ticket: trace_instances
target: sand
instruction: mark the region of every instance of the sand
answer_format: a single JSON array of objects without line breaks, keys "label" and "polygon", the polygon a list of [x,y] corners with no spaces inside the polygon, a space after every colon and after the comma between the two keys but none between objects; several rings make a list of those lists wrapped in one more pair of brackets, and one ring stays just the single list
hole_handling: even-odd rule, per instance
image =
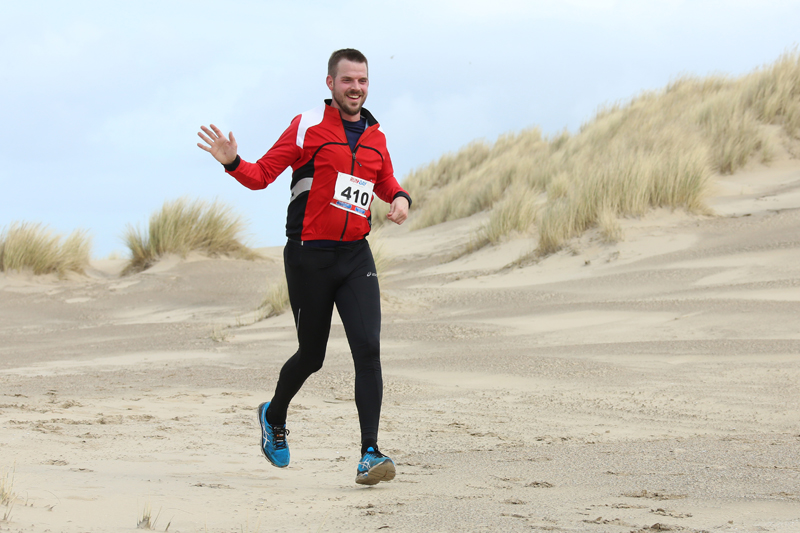
[{"label": "sand", "polygon": [[715,531],[800,532],[800,164],[789,161],[717,178],[711,203],[715,217],[658,210],[643,218],[621,220],[626,238],[617,244],[604,244],[591,232],[556,255],[515,268],[505,267],[536,246],[532,239],[518,239],[448,262],[484,219],[481,215],[410,233],[408,226],[389,228],[378,237],[390,261],[381,274],[384,316],[382,342],[385,392],[380,445],[397,462],[397,479],[369,488],[354,484],[359,447],[351,361],[340,321],[334,322],[325,368],[310,378],[289,411],[291,466],[275,469],[260,455],[256,405],[270,398],[280,366],[296,347],[290,314],[252,323],[269,283],[282,275],[281,248],[265,248],[263,261],[168,257],[148,271],[120,279],[121,261],[96,261],[88,275],[62,280],[15,273],[0,276],[0,478],[12,501],[0,507],[0,531],[49,532],[132,531],[149,508],[154,530],[175,532],[336,531]]}]

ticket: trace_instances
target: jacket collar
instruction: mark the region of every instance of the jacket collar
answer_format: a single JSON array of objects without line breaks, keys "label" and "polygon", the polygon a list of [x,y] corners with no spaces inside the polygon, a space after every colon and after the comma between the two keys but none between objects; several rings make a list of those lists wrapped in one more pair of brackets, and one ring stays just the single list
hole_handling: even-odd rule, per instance
[{"label": "jacket collar", "polygon": [[[370,127],[379,123],[374,117],[367,109],[362,107],[361,112],[362,117],[366,118],[367,122],[367,127]],[[324,101],[327,107],[336,112],[337,116],[341,119],[341,115],[339,114],[338,109],[332,107],[332,99],[325,99]]]}]

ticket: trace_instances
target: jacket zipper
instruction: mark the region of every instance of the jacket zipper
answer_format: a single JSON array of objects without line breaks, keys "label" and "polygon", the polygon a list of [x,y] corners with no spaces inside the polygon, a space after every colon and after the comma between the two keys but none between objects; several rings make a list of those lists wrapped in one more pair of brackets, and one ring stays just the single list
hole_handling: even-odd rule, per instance
[{"label": "jacket zipper", "polygon": [[[352,152],[352,159],[350,176],[354,175],[355,164],[357,163],[356,156],[356,152],[360,145],[356,145],[355,149]],[[347,227],[349,219],[349,212],[346,212],[345,224],[344,225],[343,230],[340,237],[340,241],[343,241]],[[361,166],[360,162],[358,166]]]}]

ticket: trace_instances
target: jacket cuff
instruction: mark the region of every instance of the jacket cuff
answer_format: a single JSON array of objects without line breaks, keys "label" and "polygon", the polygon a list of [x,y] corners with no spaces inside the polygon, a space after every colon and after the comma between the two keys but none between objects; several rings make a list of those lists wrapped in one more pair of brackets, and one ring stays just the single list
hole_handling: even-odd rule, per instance
[{"label": "jacket cuff", "polygon": [[400,191],[394,195],[393,200],[398,198],[399,197],[403,197],[407,199],[409,206],[410,207],[412,203],[412,200],[409,194],[404,191]]},{"label": "jacket cuff", "polygon": [[235,171],[238,167],[241,161],[241,159],[238,153],[234,161],[228,164],[223,164],[224,167],[226,171],[230,172]]}]

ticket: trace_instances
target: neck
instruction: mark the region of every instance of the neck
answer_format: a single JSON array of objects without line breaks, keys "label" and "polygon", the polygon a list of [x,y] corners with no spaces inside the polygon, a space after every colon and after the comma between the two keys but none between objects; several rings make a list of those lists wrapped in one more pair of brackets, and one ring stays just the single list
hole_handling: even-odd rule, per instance
[{"label": "neck", "polygon": [[356,115],[351,115],[345,114],[340,108],[339,111],[340,115],[343,121],[355,122],[360,121],[361,117],[360,113]]}]

